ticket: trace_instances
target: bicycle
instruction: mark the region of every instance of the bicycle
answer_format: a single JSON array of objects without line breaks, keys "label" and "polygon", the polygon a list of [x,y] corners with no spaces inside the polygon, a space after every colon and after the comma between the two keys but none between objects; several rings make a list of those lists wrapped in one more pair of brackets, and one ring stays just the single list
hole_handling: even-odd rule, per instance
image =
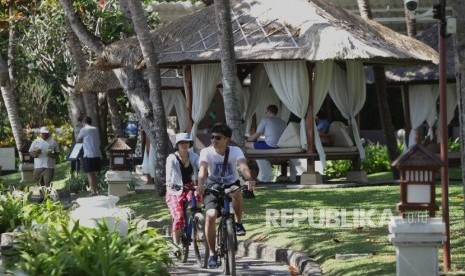
[{"label": "bicycle", "polygon": [[234,214],[231,213],[230,204],[232,200],[230,194],[240,189],[240,186],[236,188],[225,188],[220,185],[219,190],[208,188],[205,190],[205,194],[211,193],[219,198],[220,202],[223,201],[223,205],[221,207],[221,217],[220,222],[217,228],[216,244],[218,257],[220,257],[219,265],[223,266],[223,274],[235,276],[236,275],[235,254],[237,250],[237,240]]},{"label": "bicycle", "polygon": [[205,232],[205,219],[201,207],[197,205],[197,202],[194,194],[195,188],[191,187],[190,188],[180,185],[172,184],[191,194],[191,198],[189,203],[186,196],[183,201],[183,209],[185,226],[182,230],[180,239],[182,247],[182,254],[179,259],[182,263],[186,263],[188,258],[190,244],[193,243],[196,260],[200,268],[206,268],[208,260],[209,252]]}]

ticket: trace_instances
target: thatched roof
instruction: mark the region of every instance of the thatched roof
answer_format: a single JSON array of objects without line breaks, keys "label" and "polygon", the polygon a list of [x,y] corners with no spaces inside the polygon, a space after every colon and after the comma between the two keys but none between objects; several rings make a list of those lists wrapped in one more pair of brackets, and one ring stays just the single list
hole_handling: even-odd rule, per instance
[{"label": "thatched roof", "polygon": [[[321,61],[326,60],[361,60],[369,63],[413,65],[439,62],[437,52],[419,41],[397,33],[373,21],[365,21],[358,16],[323,0],[232,0],[232,22],[237,63],[289,60]],[[160,66],[177,66],[186,64],[220,62],[220,55],[214,5],[184,17],[153,32],[153,42],[160,50],[159,62]],[[132,38],[109,45],[99,57],[96,64],[100,69],[125,66],[141,67],[143,58],[136,39]]]},{"label": "thatched roof", "polygon": [[[115,75],[112,71],[99,71],[94,67],[90,67],[83,78],[75,85],[75,93],[101,92],[107,91],[112,92],[122,91],[123,89]],[[173,89],[179,89],[183,88],[183,81],[182,77],[176,69],[162,69],[161,72],[162,89],[166,90]]]},{"label": "thatched roof", "polygon": [[[420,66],[395,66],[397,67],[392,66],[386,67],[386,82],[393,84],[395,83],[400,84],[404,83],[415,84],[437,83],[439,79],[439,67],[436,65],[424,65]],[[455,82],[455,70],[454,55],[455,49],[452,37],[450,35],[446,40],[446,53],[447,75],[447,82]],[[435,25],[417,35],[416,38],[426,44],[438,51],[438,26]],[[370,68],[365,70],[365,72],[367,83],[374,84],[374,78],[372,69]]]}]

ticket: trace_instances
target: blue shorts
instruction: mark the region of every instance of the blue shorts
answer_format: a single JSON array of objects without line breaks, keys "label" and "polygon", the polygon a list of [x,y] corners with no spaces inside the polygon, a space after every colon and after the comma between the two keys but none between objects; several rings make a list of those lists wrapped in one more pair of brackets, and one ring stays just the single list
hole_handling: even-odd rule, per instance
[{"label": "blue shorts", "polygon": [[254,149],[275,149],[275,147],[272,147],[265,143],[267,142],[264,141],[255,141],[254,144]]}]

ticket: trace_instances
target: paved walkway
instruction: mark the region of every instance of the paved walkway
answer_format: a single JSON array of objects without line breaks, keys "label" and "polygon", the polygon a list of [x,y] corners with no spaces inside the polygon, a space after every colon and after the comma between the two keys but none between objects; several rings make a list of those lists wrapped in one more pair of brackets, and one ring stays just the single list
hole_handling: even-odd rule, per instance
[{"label": "paved walkway", "polygon": [[[250,242],[249,240],[239,241],[238,250],[236,257],[238,275],[290,275],[294,276],[301,275],[322,275],[321,269],[317,263],[307,255],[299,252],[281,248],[276,248],[267,244]],[[218,275],[222,274],[222,268],[214,269],[202,269],[197,266],[194,259],[194,253],[190,252],[188,261],[185,265],[177,262],[170,272],[171,275]],[[154,185],[147,185],[147,178],[136,169],[132,179],[136,182],[135,193],[154,192]],[[293,188],[306,185],[288,184],[274,184],[270,185],[264,184],[259,184],[256,189],[269,188],[281,188],[287,186]],[[153,227],[163,228],[166,233],[166,226],[156,222],[147,222]]]}]

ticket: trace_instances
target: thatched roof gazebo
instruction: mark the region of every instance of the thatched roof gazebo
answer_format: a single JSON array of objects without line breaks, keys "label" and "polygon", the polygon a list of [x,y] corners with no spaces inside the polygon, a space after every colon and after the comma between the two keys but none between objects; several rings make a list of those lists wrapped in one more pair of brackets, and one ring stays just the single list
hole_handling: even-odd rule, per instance
[{"label": "thatched roof gazebo", "polygon": [[[101,92],[117,92],[124,91],[114,73],[111,71],[101,71],[96,69],[98,68],[91,66],[87,70],[85,75],[79,80],[75,86],[76,93]],[[161,72],[162,87],[164,90],[168,90],[183,89],[183,80],[179,70],[173,69],[162,69]]]},{"label": "thatched roof gazebo", "polygon": [[[389,86],[398,87],[402,92],[403,107],[404,113],[404,126],[406,134],[405,148],[412,145],[416,140],[422,141],[424,137],[420,137],[420,132],[410,131],[417,129],[425,122],[428,126],[428,132],[429,140],[436,141],[434,130],[436,126],[437,116],[437,104],[439,93],[439,66],[432,64],[427,65],[409,66],[386,66],[386,81]],[[446,40],[447,92],[447,122],[449,123],[453,118],[457,104],[457,98],[455,82],[455,65],[454,56],[455,48],[453,39],[450,35]],[[415,37],[420,41],[438,51],[438,26],[434,25],[420,33]],[[365,68],[366,83],[374,85],[374,77],[372,68]]]},{"label": "thatched roof gazebo", "polygon": [[[373,21],[366,21],[361,18],[323,0],[292,0],[286,1],[266,0],[231,1],[233,16],[233,29],[237,62],[256,62],[286,60],[306,60],[314,62],[328,60],[359,60],[369,63],[411,65],[422,63],[438,63],[437,53],[425,44],[396,32]],[[152,32],[154,45],[160,50],[159,63],[161,67],[210,62],[219,62],[220,58],[217,37],[214,4],[193,14],[185,16]],[[138,68],[144,67],[142,54],[137,39],[133,37],[108,45],[93,65],[102,70],[131,66]]]},{"label": "thatched roof gazebo", "polygon": [[[430,84],[432,83],[437,84],[439,79],[439,69],[437,65],[431,64],[426,65],[412,66],[386,66],[386,80],[389,85],[413,84]],[[446,40],[446,53],[447,75],[447,82],[455,82],[455,66],[454,57],[455,47],[453,41],[453,37],[449,36]],[[434,49],[438,52],[438,26],[435,25],[418,34],[415,38]],[[373,84],[374,82],[373,71],[367,68],[366,73],[367,84]]]},{"label": "thatched roof gazebo", "polygon": [[[313,161],[318,158],[325,165],[326,155],[318,135],[314,135],[314,118],[328,92],[350,123],[356,147],[355,152],[360,152],[360,158],[364,159],[364,153],[359,136],[355,116],[360,110],[365,98],[365,81],[362,67],[367,64],[416,65],[438,63],[437,51],[417,40],[397,33],[373,21],[366,21],[359,17],[323,0],[232,0],[232,25],[236,58],[239,71],[252,70],[249,102],[246,107],[245,118],[250,118],[257,110],[257,106],[269,98],[266,93],[277,95],[284,107],[302,119],[299,134],[301,146],[297,149],[302,152],[294,154],[292,158],[305,158],[309,160],[308,173],[314,170]],[[192,113],[193,122],[192,137],[196,135],[198,123],[202,118],[220,80],[220,53],[214,5],[193,14],[183,17],[152,32],[154,45],[159,53],[159,65],[163,68],[178,68],[182,66],[184,81],[192,83],[185,88],[188,110],[193,98]],[[142,69],[145,65],[136,37],[108,45],[93,65],[103,70],[127,66]],[[356,103],[350,107],[343,106],[347,99]],[[331,152],[328,156],[343,156]],[[316,145],[317,155],[312,145]]]}]

